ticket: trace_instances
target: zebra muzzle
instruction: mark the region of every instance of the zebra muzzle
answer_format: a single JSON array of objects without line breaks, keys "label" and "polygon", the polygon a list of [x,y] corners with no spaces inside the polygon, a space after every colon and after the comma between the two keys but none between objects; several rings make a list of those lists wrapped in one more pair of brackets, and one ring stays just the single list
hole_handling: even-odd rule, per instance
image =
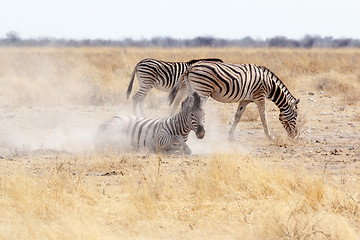
[{"label": "zebra muzzle", "polygon": [[196,133],[196,137],[199,139],[203,139],[205,135],[205,130],[203,126],[198,126]]},{"label": "zebra muzzle", "polygon": [[288,132],[289,137],[294,138],[298,138],[300,134],[300,130],[299,132],[298,129],[294,129],[294,130]]}]

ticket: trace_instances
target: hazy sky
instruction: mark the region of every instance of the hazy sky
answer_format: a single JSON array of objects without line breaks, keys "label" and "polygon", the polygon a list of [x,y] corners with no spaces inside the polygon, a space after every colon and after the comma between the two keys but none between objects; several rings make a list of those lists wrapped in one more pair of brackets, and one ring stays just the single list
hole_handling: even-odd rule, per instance
[{"label": "hazy sky", "polygon": [[10,31],[15,31],[23,38],[49,37],[82,39],[87,38],[117,39],[132,38],[136,39],[158,37],[192,38],[198,36],[209,36],[225,38],[242,38],[247,36],[264,39],[276,36],[285,36],[289,38],[301,38],[307,34],[324,36],[360,38],[360,0],[343,0],[339,1],[327,0],[248,0],[244,1],[226,0],[183,0],[179,1],[151,0],[60,0],[56,1],[46,0],[0,0],[0,38],[4,37]]}]

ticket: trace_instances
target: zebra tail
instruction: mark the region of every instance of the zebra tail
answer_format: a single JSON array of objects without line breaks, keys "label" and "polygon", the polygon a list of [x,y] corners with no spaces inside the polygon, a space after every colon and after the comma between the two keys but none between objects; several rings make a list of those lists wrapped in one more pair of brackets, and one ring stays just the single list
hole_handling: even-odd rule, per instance
[{"label": "zebra tail", "polygon": [[134,80],[138,65],[136,65],[132,74],[131,80],[130,80],[126,95],[127,99],[128,99],[132,90],[132,88]]}]

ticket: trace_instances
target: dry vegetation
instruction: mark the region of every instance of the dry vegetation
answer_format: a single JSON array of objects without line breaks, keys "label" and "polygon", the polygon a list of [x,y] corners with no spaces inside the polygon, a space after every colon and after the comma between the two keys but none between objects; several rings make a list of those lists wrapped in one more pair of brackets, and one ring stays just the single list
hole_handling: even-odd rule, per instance
[{"label": "dry vegetation", "polygon": [[[0,239],[222,239],[360,239],[360,233],[360,98],[360,49],[321,49],[303,50],[273,49],[208,48],[174,49],[120,48],[1,48],[0,58]],[[255,106],[249,106],[237,128],[235,143],[227,142],[226,135],[237,105],[219,103],[209,100],[206,104],[206,136],[204,140],[189,139],[189,145],[195,154],[191,156],[165,156],[145,153],[97,152],[92,147],[94,133],[101,122],[118,112],[128,113],[131,101],[125,99],[125,93],[133,67],[146,56],[171,61],[185,61],[196,58],[217,57],[232,63],[253,63],[266,66],[277,74],[295,96],[300,98],[301,135],[299,139],[289,140],[278,120],[278,109],[270,102],[266,103],[270,128],[277,138],[272,142],[265,137]],[[166,103],[167,94],[153,91],[146,101],[146,111],[148,116],[164,116],[171,110]]]}]

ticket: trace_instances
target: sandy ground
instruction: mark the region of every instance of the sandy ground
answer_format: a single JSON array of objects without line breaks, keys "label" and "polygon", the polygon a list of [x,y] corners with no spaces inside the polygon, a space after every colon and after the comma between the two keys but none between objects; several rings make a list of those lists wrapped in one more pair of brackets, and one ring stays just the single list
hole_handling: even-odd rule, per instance
[{"label": "sandy ground", "polygon": [[[192,133],[188,143],[195,155],[207,154],[221,152],[232,152],[249,154],[264,160],[268,164],[280,164],[291,166],[305,164],[306,168],[319,168],[339,174],[354,174],[360,182],[360,128],[359,107],[352,105],[343,106],[341,100],[321,92],[307,92],[302,90],[294,93],[301,101],[299,106],[300,116],[301,136],[297,139],[288,139],[278,119],[278,110],[272,102],[267,101],[267,110],[270,128],[276,137],[274,141],[270,141],[265,137],[255,104],[250,104],[246,112],[252,115],[253,119],[246,118],[246,114],[237,127],[235,134],[236,142],[229,142],[226,137],[237,105],[218,103],[210,99],[206,104],[206,137],[202,140],[197,140]],[[51,150],[71,154],[89,154],[94,151],[94,141],[97,128],[102,121],[116,114],[131,112],[131,102],[129,99],[128,104],[111,106],[73,105],[66,105],[53,107],[35,106],[30,105],[17,107],[6,105],[1,108],[0,128],[1,138],[0,145],[2,164],[15,160],[24,155],[41,153],[45,150]],[[151,101],[148,105],[148,116],[159,117],[169,113],[166,104],[162,104],[166,99],[166,93],[159,96],[150,96]],[[219,111],[225,117],[225,121],[216,116]],[[154,108],[160,105],[161,110]],[[152,103],[159,101],[159,105]],[[276,162],[272,162],[275,157]],[[225,123],[228,118],[229,122]]]}]

